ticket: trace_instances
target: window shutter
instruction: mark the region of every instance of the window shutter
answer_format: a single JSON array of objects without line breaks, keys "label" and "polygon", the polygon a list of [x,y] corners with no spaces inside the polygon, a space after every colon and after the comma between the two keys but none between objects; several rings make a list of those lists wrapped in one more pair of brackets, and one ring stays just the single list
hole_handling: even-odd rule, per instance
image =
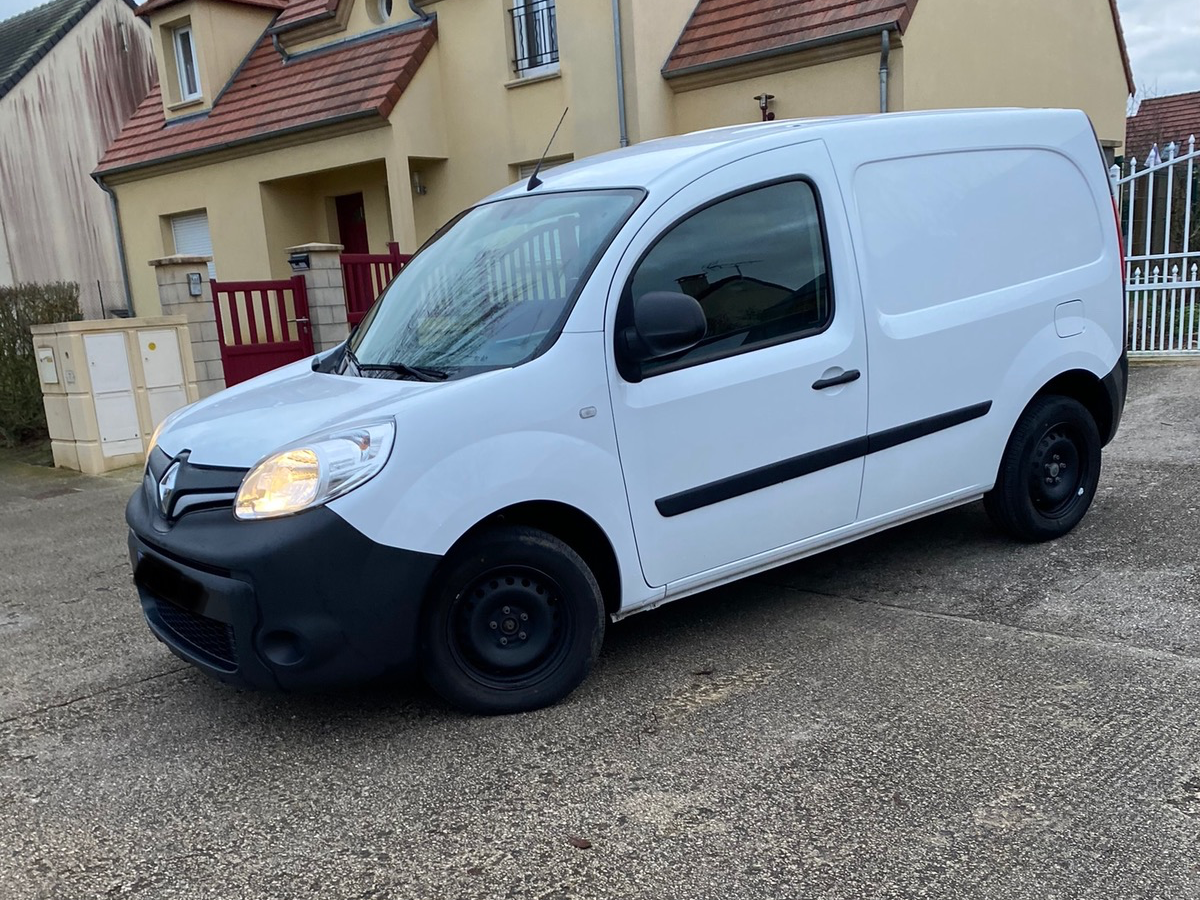
[{"label": "window shutter", "polygon": [[[541,167],[541,171],[544,172],[550,169],[573,161],[573,157],[569,156],[545,160]],[[518,168],[518,180],[527,180],[533,173],[537,166],[537,161],[521,164]]]},{"label": "window shutter", "polygon": [[[175,253],[179,255],[194,255],[213,256],[211,236],[206,211],[200,211],[171,217],[171,224],[175,247]],[[214,262],[210,261],[208,265],[210,280],[216,280],[216,271]]]}]

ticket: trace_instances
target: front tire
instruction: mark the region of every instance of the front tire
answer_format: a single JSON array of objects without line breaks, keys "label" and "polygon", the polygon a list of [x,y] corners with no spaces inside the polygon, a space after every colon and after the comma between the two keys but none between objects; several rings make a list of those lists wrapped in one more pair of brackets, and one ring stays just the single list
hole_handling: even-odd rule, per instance
[{"label": "front tire", "polygon": [[1085,407],[1075,400],[1057,394],[1034,399],[1020,418],[1006,446],[995,487],[984,499],[986,511],[997,526],[1019,539],[1038,542],[1058,538],[1072,530],[1084,516],[1091,504],[1097,488],[1101,466],[1101,439],[1094,419]]},{"label": "front tire", "polygon": [[422,668],[427,681],[444,699],[465,710],[485,714],[512,713],[546,707],[565,697],[585,679],[602,646],[605,621],[604,603],[596,579],[584,560],[566,543],[547,533],[529,527],[507,526],[487,530],[469,540],[447,558],[429,601],[422,627]]}]

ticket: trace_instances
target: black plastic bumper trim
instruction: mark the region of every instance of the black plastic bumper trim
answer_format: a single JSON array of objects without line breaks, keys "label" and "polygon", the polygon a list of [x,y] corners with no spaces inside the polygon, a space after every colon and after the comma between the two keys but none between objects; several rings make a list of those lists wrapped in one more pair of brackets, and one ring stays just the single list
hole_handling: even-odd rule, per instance
[{"label": "black plastic bumper trim", "polygon": [[[141,605],[150,629],[178,656],[216,678],[242,686],[269,689],[320,689],[415,671],[419,649],[418,627],[421,607],[440,557],[377,544],[326,507],[274,520],[240,522],[228,508],[193,512],[169,524],[141,487],[127,505],[130,555]],[[221,636],[219,625],[229,626],[230,659],[224,658],[224,647],[207,641]],[[282,663],[264,652],[282,643],[292,648]]]}]

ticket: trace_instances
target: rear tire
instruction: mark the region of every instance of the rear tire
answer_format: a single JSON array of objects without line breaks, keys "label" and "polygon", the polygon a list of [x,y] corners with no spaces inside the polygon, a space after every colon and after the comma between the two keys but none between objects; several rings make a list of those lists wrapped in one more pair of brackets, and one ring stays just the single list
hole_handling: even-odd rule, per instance
[{"label": "rear tire", "polygon": [[471,539],[448,557],[431,595],[422,624],[422,667],[427,682],[447,701],[469,712],[499,714],[531,710],[551,705],[566,696],[584,680],[598,654],[604,635],[605,611],[602,596],[595,577],[581,557],[566,543],[547,533],[529,527],[507,526],[488,530]]},{"label": "rear tire", "polygon": [[1098,484],[1101,467],[1101,439],[1094,418],[1079,401],[1059,395],[1049,395],[1034,399],[1019,419],[1005,449],[994,489],[984,497],[985,508],[994,523],[1009,534],[1026,541],[1046,541],[1061,537],[1075,527],[1090,507]]}]

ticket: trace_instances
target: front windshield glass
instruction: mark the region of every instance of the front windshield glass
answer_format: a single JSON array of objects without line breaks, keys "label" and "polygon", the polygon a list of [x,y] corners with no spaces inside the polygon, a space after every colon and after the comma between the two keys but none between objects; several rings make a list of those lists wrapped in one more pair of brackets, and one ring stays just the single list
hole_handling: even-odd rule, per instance
[{"label": "front windshield glass", "polygon": [[454,377],[493,368],[514,366],[529,360],[556,336],[590,267],[643,196],[642,192],[624,189],[535,194],[507,199],[472,208],[440,233],[407,265],[375,305],[350,343],[351,359],[361,373],[395,372],[398,377]]}]

